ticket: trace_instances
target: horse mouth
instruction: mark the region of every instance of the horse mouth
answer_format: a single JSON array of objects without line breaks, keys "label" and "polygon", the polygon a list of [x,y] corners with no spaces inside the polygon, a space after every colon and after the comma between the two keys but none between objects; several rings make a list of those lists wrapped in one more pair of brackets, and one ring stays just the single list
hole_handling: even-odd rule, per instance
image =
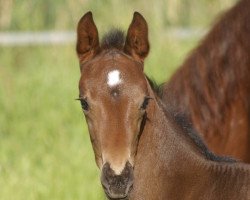
[{"label": "horse mouth", "polygon": [[106,195],[109,200],[128,200],[129,199],[129,195],[132,188],[131,186],[131,188],[127,194],[120,195],[118,196],[114,196],[110,195],[108,191],[104,189]]},{"label": "horse mouth", "polygon": [[106,195],[110,200],[127,199],[133,185],[134,176],[133,175],[133,169],[132,165],[128,162],[127,162],[121,174],[117,175],[115,173],[111,168],[109,163],[104,164],[102,168],[101,181],[104,191]]},{"label": "horse mouth", "polygon": [[106,186],[105,187],[102,183],[103,189],[106,195],[109,200],[128,200],[129,195],[133,187],[133,185],[131,185],[126,193],[116,194],[111,194],[110,192],[110,188],[109,190]]}]

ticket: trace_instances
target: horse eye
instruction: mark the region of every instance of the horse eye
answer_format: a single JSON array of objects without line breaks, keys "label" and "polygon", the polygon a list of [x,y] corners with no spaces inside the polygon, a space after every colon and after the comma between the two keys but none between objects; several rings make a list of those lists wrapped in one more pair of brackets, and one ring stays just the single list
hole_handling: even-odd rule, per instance
[{"label": "horse eye", "polygon": [[145,110],[148,104],[150,99],[152,98],[149,97],[145,97],[143,103],[140,108],[144,110]]},{"label": "horse eye", "polygon": [[88,103],[86,99],[80,99],[81,106],[84,111],[88,111],[89,110],[89,106]]}]

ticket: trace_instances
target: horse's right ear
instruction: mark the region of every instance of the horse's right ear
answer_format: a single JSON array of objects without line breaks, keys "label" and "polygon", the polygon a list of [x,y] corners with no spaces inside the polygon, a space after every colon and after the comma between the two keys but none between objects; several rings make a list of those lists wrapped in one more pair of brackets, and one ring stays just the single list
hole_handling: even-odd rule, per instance
[{"label": "horse's right ear", "polygon": [[98,52],[99,46],[98,30],[97,29],[93,19],[92,14],[91,12],[87,12],[80,20],[78,24],[77,31],[77,39],[76,50],[79,58],[80,64],[89,60]]}]

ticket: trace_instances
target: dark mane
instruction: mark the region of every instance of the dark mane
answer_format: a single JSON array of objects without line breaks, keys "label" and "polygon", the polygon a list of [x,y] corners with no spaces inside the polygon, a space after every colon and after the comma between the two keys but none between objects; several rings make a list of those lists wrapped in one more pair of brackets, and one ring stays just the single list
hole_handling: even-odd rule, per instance
[{"label": "dark mane", "polygon": [[146,74],[146,77],[151,87],[157,96],[161,98],[163,94],[163,84],[157,84],[156,81],[155,82],[152,78],[151,80]]},{"label": "dark mane", "polygon": [[[199,148],[200,152],[209,160],[219,162],[235,162],[237,161],[229,157],[223,156],[219,156],[210,151],[199,135],[195,130],[192,125],[189,121],[187,117],[182,113],[178,113],[173,109],[172,109],[170,104],[165,103],[165,104],[161,101],[160,103],[162,106],[166,115],[166,116],[170,116],[172,117],[174,121],[186,136],[193,141],[195,145]],[[149,83],[151,87],[157,96],[161,99],[163,92],[162,88],[162,84],[158,85],[157,83],[146,76]]]},{"label": "dark mane", "polygon": [[184,116],[185,115],[178,113],[180,114],[177,114],[173,115],[175,121],[183,131],[195,144],[200,150],[203,155],[209,160],[219,162],[237,162],[233,158],[225,156],[219,156],[210,151],[200,136],[195,130],[192,125],[188,120],[188,118]]},{"label": "dark mane", "polygon": [[104,35],[101,41],[101,48],[106,49],[114,48],[119,49],[123,49],[125,41],[125,36],[123,31],[119,29],[115,28],[112,29]]}]

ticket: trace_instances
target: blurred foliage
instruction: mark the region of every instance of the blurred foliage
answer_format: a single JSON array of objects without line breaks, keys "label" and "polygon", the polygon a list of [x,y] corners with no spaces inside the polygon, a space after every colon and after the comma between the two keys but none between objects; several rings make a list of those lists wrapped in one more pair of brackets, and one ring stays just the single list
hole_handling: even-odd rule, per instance
[{"label": "blurred foliage", "polygon": [[[74,44],[66,45],[31,46],[21,47],[0,47],[0,194],[0,200],[59,200],[76,199],[90,200],[105,199],[99,180],[99,171],[94,161],[94,157],[89,138],[87,129],[79,103],[74,100],[78,95],[78,89],[79,69]],[[203,0],[197,1],[185,0],[181,1],[169,0],[146,1],[124,0],[98,0],[94,1],[84,0],[67,1],[63,0],[52,1],[46,0],[0,0],[0,29],[6,31],[65,30],[74,29],[80,17],[90,9],[93,13],[97,26],[101,33],[108,30],[110,26],[119,26],[126,30],[132,18],[132,14],[135,10],[141,12],[147,19],[150,29],[151,52],[145,63],[145,72],[159,82],[165,81],[182,62],[190,49],[197,45],[198,38],[180,39],[173,38],[164,33],[169,26],[192,26],[207,27],[219,11],[223,10],[232,4],[234,0]]]},{"label": "blurred foliage", "polygon": [[47,30],[51,29],[55,30],[75,29],[75,26],[80,17],[86,12],[90,10],[94,13],[95,18],[97,22],[106,27],[109,25],[116,25],[123,26],[128,24],[134,11],[138,11],[145,15],[151,24],[155,24],[157,28],[157,31],[164,29],[170,26],[205,26],[209,24],[210,20],[210,16],[213,16],[220,11],[232,5],[237,0],[201,0],[197,1],[189,0],[158,0],[154,1],[132,0],[76,0],[72,1],[68,0],[6,0],[0,0],[0,30],[20,30],[24,31],[31,30]]}]

